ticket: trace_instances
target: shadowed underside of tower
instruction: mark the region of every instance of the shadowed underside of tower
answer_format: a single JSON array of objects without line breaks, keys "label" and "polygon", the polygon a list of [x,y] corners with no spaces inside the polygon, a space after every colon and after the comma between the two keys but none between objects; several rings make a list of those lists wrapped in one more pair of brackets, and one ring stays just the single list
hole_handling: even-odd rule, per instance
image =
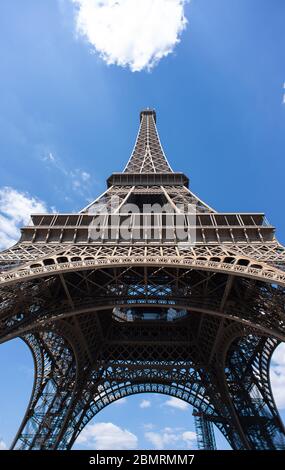
[{"label": "shadowed underside of tower", "polygon": [[166,158],[158,136],[155,111],[147,109],[141,112],[139,130],[133,152],[123,172],[113,174],[108,178],[106,191],[78,214],[33,214],[31,226],[23,227],[20,242],[0,254],[0,339],[2,343],[19,336],[27,343],[33,354],[35,366],[35,381],[28,409],[12,446],[16,449],[69,449],[87,423],[104,407],[121,397],[144,392],[162,393],[181,398],[191,404],[202,417],[218,427],[234,449],[280,449],[285,447],[285,432],[274,401],[270,385],[269,366],[273,351],[285,337],[284,311],[285,263],[285,250],[275,238],[274,229],[261,213],[219,213],[201,200],[190,190],[188,176],[172,170]]}]

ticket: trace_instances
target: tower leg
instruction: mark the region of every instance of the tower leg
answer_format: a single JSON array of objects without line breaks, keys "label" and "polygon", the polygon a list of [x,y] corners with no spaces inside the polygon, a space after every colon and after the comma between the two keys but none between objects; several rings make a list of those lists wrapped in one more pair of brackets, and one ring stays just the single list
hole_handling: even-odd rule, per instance
[{"label": "tower leg", "polygon": [[234,408],[239,418],[240,425],[251,449],[260,450],[270,450],[285,449],[285,429],[275,404],[270,385],[269,368],[272,354],[278,344],[277,340],[271,338],[259,337],[252,335],[234,340],[228,352],[226,367],[226,377],[228,388],[228,392]]},{"label": "tower leg", "polygon": [[62,337],[53,332],[27,334],[23,339],[28,344],[32,351],[34,357],[35,369],[35,381],[31,399],[26,414],[13,443],[10,449],[55,449],[58,436],[72,400],[76,381],[76,363],[73,351],[67,341]]},{"label": "tower leg", "polygon": [[195,426],[197,437],[198,448],[202,450],[216,450],[216,444],[213,426],[213,423],[206,418],[205,415],[197,410],[193,410],[193,414],[195,422]]}]

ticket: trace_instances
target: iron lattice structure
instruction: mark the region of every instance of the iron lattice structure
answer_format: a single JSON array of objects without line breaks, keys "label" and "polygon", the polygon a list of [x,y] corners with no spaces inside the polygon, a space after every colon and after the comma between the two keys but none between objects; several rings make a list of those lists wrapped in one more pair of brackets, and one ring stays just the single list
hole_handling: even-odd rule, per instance
[{"label": "iron lattice structure", "polygon": [[204,413],[194,410],[193,413],[195,424],[197,439],[198,449],[203,450],[216,450],[216,443],[213,424],[207,417]]},{"label": "iron lattice structure", "polygon": [[[173,172],[163,152],[156,128],[156,113],[145,109],[140,116],[140,126],[135,146],[124,172],[113,174],[107,181],[107,190],[79,214],[34,214],[30,225],[22,229],[21,239],[16,245],[0,253],[0,341],[4,342],[20,336],[32,350],[35,366],[34,386],[27,411],[12,446],[13,449],[70,449],[85,425],[103,408],[119,398],[137,393],[154,392],[178,397],[189,403],[218,427],[233,449],[284,449],[285,431],[274,401],[270,385],[269,368],[271,357],[277,345],[285,339],[284,309],[285,265],[285,251],[274,235],[274,229],[261,213],[218,213],[189,190],[187,176]],[[169,204],[173,210],[166,223],[163,213],[146,214],[149,230],[145,230],[140,212],[129,214],[127,206],[134,203],[139,209],[146,203]],[[189,225],[188,206],[196,208],[195,229],[195,243],[178,238],[178,229]],[[129,236],[120,236],[122,226]]]}]

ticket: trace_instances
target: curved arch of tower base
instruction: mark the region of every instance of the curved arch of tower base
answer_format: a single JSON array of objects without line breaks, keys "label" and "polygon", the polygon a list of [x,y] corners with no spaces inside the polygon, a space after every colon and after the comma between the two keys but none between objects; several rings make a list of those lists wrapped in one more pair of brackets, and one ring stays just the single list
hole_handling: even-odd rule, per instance
[{"label": "curved arch of tower base", "polygon": [[[117,349],[120,344],[120,353],[101,347],[99,356],[96,362],[78,376],[73,366],[72,356],[77,349],[71,350],[70,344],[53,332],[30,335],[25,338],[32,350],[35,357],[36,371],[36,382],[26,416],[13,445],[13,449],[69,449],[89,421],[107,405],[123,397],[139,393],[160,393],[177,397],[192,405],[218,427],[224,435],[233,449],[284,449],[285,441],[285,432],[273,399],[268,379],[268,373],[270,358],[278,342],[273,340],[251,334],[243,337],[236,337],[240,332],[239,328],[233,323],[224,326],[222,335],[226,345],[231,344],[226,351],[220,350],[210,365],[203,364],[203,358],[198,356],[193,342],[175,347],[169,340],[169,332],[164,332],[165,346],[157,349],[146,342],[128,348],[128,356],[122,346],[122,338],[117,337]],[[50,357],[50,349],[57,350],[57,355]],[[219,366],[225,355],[225,370]],[[240,353],[236,354],[236,342],[240,343]],[[113,354],[118,359],[110,359]],[[200,368],[193,366],[200,363]]]}]

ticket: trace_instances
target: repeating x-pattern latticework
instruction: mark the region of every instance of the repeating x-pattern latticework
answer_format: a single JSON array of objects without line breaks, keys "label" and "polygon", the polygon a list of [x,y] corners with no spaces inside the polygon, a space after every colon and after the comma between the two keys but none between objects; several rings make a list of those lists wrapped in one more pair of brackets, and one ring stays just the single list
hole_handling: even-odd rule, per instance
[{"label": "repeating x-pattern latticework", "polygon": [[141,120],[140,127],[134,149],[124,171],[127,173],[163,173],[172,171],[164,153],[157,131],[155,121],[155,114],[151,111],[146,111],[141,114]]},{"label": "repeating x-pattern latticework", "polygon": [[[124,172],[113,174],[107,181],[107,190],[78,214],[34,214],[30,225],[22,229],[21,238],[17,244],[0,253],[0,343],[19,337],[23,339],[32,351],[35,367],[35,379],[31,399],[23,421],[12,445],[13,449],[70,449],[87,423],[102,409],[119,398],[139,393],[161,393],[181,398],[194,407],[204,438],[199,440],[199,446],[214,448],[213,425],[217,426],[234,449],[285,449],[285,431],[272,395],[269,373],[271,357],[279,343],[285,341],[285,251],[276,238],[274,230],[262,213],[223,213],[215,211],[189,190],[187,176],[172,171],[164,155],[156,128],[156,113],[145,109],[140,116],[140,128],[134,150]],[[167,211],[144,210],[145,205],[168,207]]]}]

